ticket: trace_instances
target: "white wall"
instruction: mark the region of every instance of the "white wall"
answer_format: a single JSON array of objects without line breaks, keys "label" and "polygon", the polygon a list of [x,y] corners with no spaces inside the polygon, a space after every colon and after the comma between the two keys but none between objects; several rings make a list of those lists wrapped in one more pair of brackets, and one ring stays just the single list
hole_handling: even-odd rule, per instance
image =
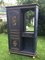
[{"label": "white wall", "polygon": [[0,19],[2,19],[2,21],[7,21],[7,17],[6,14],[0,14]]}]

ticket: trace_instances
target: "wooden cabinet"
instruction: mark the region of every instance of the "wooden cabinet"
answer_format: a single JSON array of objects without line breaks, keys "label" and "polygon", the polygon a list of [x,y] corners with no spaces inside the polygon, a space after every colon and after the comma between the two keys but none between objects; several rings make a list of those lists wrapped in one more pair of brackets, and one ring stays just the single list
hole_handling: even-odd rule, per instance
[{"label": "wooden cabinet", "polygon": [[31,5],[24,5],[16,6],[6,7],[7,11],[7,17],[8,31],[8,36],[9,46],[9,50],[11,53],[24,54],[22,55],[34,56],[36,52],[37,38],[37,34],[38,20],[38,5],[34,4],[29,4]]}]

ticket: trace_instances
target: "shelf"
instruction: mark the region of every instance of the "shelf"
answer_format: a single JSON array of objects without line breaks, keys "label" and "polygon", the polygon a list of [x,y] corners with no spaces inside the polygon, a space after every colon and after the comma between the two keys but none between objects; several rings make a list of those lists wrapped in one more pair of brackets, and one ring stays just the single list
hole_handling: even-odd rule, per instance
[{"label": "shelf", "polygon": [[34,38],[34,32],[23,32],[22,37],[30,37]]}]

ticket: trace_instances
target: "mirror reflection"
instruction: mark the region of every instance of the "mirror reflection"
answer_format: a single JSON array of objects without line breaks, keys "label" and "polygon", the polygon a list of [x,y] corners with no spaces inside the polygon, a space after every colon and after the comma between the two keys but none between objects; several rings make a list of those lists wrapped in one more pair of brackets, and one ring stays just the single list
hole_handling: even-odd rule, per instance
[{"label": "mirror reflection", "polygon": [[34,17],[35,13],[31,10],[30,10],[26,12],[25,15],[25,24],[26,26],[25,25],[26,31],[34,31]]}]

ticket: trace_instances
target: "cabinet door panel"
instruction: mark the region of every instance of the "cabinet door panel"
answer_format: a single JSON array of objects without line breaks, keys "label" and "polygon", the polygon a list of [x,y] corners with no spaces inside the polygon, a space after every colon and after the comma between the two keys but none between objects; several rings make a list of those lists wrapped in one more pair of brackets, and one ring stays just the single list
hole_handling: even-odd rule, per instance
[{"label": "cabinet door panel", "polygon": [[20,10],[12,10],[10,11],[9,9],[8,16],[8,22],[10,30],[13,29],[20,29],[20,14],[19,16]]},{"label": "cabinet door panel", "polygon": [[15,10],[11,9],[7,9],[8,19],[8,28],[9,32],[8,30],[9,35],[8,33],[9,37],[9,45],[10,49],[12,49],[17,50],[15,49],[20,50],[20,17],[19,13],[20,15],[20,10],[16,9],[18,10],[14,9]]}]

